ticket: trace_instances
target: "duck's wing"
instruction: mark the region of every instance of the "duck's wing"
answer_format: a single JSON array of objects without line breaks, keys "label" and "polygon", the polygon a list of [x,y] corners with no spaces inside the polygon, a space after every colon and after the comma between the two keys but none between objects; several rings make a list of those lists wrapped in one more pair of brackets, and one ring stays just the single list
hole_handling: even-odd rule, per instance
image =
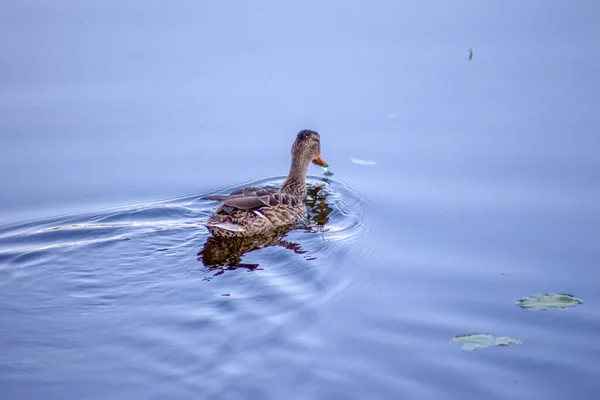
[{"label": "duck's wing", "polygon": [[250,194],[259,190],[261,190],[261,188],[257,187],[246,187],[237,190],[227,195],[210,195],[202,197],[201,196],[201,200],[219,201],[223,202],[222,201],[232,196],[242,195],[246,193]]},{"label": "duck's wing", "polygon": [[222,209],[227,206],[242,210],[253,210],[265,207],[274,207],[282,205],[290,205],[294,206],[300,204],[302,200],[298,197],[282,192],[278,189],[270,189],[249,187],[238,190],[223,198],[218,198],[222,203]]}]

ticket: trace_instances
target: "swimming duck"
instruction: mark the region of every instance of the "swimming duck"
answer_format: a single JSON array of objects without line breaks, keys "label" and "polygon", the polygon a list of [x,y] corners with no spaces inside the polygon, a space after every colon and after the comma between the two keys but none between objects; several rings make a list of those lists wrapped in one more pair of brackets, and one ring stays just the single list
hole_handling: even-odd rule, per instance
[{"label": "swimming duck", "polygon": [[280,189],[274,189],[254,187],[248,187],[237,190],[226,196],[205,196],[202,200],[216,200],[221,202],[211,217],[204,223],[212,234],[217,237],[241,237],[267,234],[283,226],[291,224],[305,217],[306,211],[303,203],[307,193],[306,182],[306,176],[311,160],[314,164],[324,167],[329,166],[320,155],[320,136],[317,132],[309,130],[302,130],[298,134],[291,150],[291,166],[288,176]]}]

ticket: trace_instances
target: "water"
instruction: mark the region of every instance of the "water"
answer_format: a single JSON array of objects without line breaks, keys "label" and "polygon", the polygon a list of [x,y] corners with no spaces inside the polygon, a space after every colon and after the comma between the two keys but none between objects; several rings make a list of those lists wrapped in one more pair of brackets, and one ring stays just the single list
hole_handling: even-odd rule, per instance
[{"label": "water", "polygon": [[[600,192],[598,51],[598,6],[592,3],[512,2],[492,5],[363,3],[283,5],[273,2],[219,4],[130,2],[66,2],[52,5],[5,1],[0,16],[0,130],[0,394],[6,399],[69,398],[104,399],[354,399],[377,398],[595,399],[598,395],[600,310],[599,280]],[[309,173],[308,221],[296,229],[262,242],[215,243],[201,225],[216,205],[199,198],[249,185],[279,186],[288,167],[291,142],[301,128],[321,132],[322,156],[331,165],[332,177],[314,166]],[[585,302],[569,310],[539,312],[521,309],[514,304],[520,298],[546,292],[572,293]],[[455,335],[485,333],[521,339],[522,345],[466,352],[449,342]]]}]

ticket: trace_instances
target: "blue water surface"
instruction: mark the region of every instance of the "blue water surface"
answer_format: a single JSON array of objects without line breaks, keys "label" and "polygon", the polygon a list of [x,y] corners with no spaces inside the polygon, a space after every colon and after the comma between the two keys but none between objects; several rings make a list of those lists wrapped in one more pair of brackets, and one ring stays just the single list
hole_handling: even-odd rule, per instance
[{"label": "blue water surface", "polygon": [[[545,399],[597,399],[600,392],[600,290],[600,84],[599,5],[590,1],[466,2],[280,2],[36,1],[4,1],[0,8],[0,313],[0,398],[5,399]],[[199,198],[249,185],[278,186],[288,172],[291,143],[300,129],[315,129],[321,134],[322,154],[334,175],[311,166],[306,224],[268,241],[245,243],[237,254],[213,242],[202,224],[216,206]],[[526,311],[515,304],[521,298],[542,293],[568,293],[584,300],[582,305],[559,311]],[[454,336],[482,332],[521,340],[521,345],[464,351],[449,342]]]}]

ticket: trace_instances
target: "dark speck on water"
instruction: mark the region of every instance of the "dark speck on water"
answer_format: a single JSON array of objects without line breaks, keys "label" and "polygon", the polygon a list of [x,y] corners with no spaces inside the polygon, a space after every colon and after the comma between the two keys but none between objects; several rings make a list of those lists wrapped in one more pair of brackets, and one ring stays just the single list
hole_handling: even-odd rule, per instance
[{"label": "dark speck on water", "polygon": [[[275,8],[252,2],[116,2],[61,2],[3,1],[0,16],[0,253],[0,399],[108,399],[307,399],[514,400],[563,399],[596,400],[600,391],[600,302],[599,279],[600,196],[599,117],[600,94],[598,2],[438,2],[434,8],[424,2],[279,2]],[[218,204],[200,198],[249,186],[280,187],[290,166],[290,146],[297,132],[307,126],[320,132],[321,154],[336,173],[310,165],[305,220],[270,235],[227,241],[212,239],[203,224]],[[471,45],[479,55],[465,67],[465,51]]]}]

